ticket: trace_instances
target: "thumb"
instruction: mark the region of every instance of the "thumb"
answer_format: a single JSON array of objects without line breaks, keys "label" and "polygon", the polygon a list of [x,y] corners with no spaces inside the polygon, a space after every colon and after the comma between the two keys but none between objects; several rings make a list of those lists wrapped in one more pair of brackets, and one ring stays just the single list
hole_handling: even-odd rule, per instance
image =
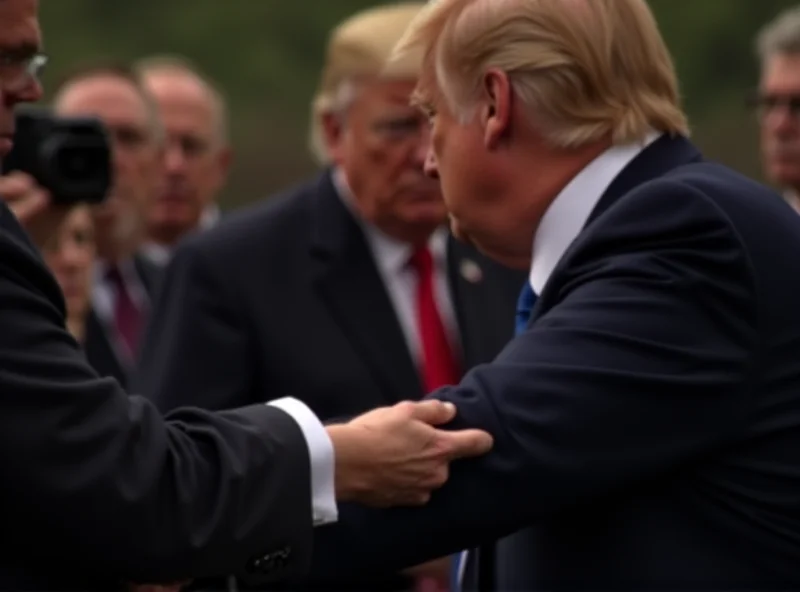
[{"label": "thumb", "polygon": [[447,423],[455,417],[456,413],[456,407],[451,403],[441,401],[437,399],[429,399],[416,403],[414,403],[410,410],[410,414],[411,418],[421,421],[430,425],[439,425]]},{"label": "thumb", "polygon": [[473,429],[456,431],[446,431],[438,430],[438,435],[443,441],[445,450],[448,450],[448,456],[451,460],[482,455],[490,451],[493,445],[493,439],[491,435],[483,430]]}]

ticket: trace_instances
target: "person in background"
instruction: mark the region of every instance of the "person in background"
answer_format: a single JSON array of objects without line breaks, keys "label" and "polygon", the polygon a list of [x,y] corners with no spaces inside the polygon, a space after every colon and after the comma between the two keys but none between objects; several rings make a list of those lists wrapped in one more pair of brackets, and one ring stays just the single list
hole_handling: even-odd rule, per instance
[{"label": "person in background", "polygon": [[782,13],[759,32],[756,43],[756,48],[761,68],[759,87],[751,102],[759,117],[762,162],[765,172],[769,179],[782,190],[785,198],[796,211],[800,212],[800,7],[794,7]]},{"label": "person in background", "polygon": [[150,300],[158,285],[159,268],[142,255],[141,249],[144,233],[144,217],[161,189],[164,131],[155,105],[135,73],[125,64],[93,64],[75,70],[62,81],[56,91],[53,103],[55,113],[66,116],[92,116],[100,118],[109,130],[112,142],[114,182],[109,195],[103,203],[93,208],[97,254],[93,275],[92,306],[84,345],[87,357],[94,368],[102,375],[113,376],[123,385],[127,384],[139,352],[139,341],[150,311]]},{"label": "person in background", "polygon": [[210,229],[219,221],[220,213],[216,200],[226,181],[232,157],[229,135],[228,110],[225,99],[218,87],[186,58],[167,56],[153,56],[137,63],[135,67],[143,83],[155,101],[166,133],[166,143],[163,155],[165,183],[145,212],[145,241],[142,247],[143,254],[160,266],[166,265],[177,242],[192,231]]},{"label": "person in background", "polygon": [[[253,402],[263,390],[295,394],[323,419],[349,416],[388,403],[419,398],[441,385],[456,383],[469,369],[492,360],[512,336],[516,299],[526,275],[494,263],[451,235],[438,181],[425,177],[424,162],[430,138],[427,119],[409,103],[419,70],[419,60],[409,59],[402,71],[386,79],[381,75],[385,59],[424,3],[387,4],[354,14],[331,33],[319,91],[313,102],[311,127],[317,154],[326,167],[314,179],[231,215],[216,228],[190,237],[179,246],[167,270],[144,345],[136,388],[165,411],[187,405],[219,410]],[[447,579],[447,560],[399,573],[327,583],[323,590],[406,590],[439,586]],[[190,385],[205,385],[204,393]]]},{"label": "person in background", "polygon": [[84,203],[73,207],[68,213],[61,226],[51,238],[44,244],[43,253],[45,262],[55,277],[64,296],[66,311],[66,323],[67,329],[81,346],[85,343],[87,322],[91,307],[91,295],[93,274],[96,252],[93,223],[90,207]]}]

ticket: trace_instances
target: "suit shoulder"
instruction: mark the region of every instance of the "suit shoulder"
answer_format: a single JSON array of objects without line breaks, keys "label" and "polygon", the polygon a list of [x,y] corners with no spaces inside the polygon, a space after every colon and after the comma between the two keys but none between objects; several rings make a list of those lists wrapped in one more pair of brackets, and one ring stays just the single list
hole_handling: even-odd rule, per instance
[{"label": "suit shoulder", "polygon": [[796,242],[800,242],[800,218],[783,197],[769,187],[721,164],[705,162],[679,168],[663,179],[671,181],[706,198],[740,233],[746,235],[752,232],[775,234],[775,238],[782,234],[781,229]]},{"label": "suit shoulder", "polygon": [[215,227],[195,234],[183,241],[177,252],[201,252],[215,257],[238,256],[252,248],[262,250],[272,244],[285,242],[289,237],[294,237],[308,226],[307,221],[318,184],[318,180],[311,180],[277,193],[230,213]]}]

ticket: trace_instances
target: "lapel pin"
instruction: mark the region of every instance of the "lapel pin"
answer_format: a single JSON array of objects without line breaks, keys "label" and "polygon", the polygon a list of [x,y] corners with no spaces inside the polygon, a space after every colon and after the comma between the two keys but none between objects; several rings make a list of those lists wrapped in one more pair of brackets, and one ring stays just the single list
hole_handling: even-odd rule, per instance
[{"label": "lapel pin", "polygon": [[469,259],[465,259],[461,262],[460,269],[460,273],[465,280],[471,283],[478,283],[482,281],[483,275],[481,268],[477,263]]}]

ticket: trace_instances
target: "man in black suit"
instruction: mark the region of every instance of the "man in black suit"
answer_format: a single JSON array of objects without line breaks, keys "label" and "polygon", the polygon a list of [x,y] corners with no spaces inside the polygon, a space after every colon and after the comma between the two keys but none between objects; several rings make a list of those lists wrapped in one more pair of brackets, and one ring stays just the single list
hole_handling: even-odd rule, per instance
[{"label": "man in black suit", "polygon": [[[86,362],[65,326],[63,297],[31,239],[42,245],[70,208],[46,207],[51,198],[25,174],[0,177],[0,351],[0,431],[3,527],[0,537],[0,590],[113,590],[126,581],[165,582],[223,572],[239,572],[245,577],[277,582],[307,569],[313,525],[336,520],[336,496],[383,505],[426,502],[430,490],[446,480],[447,462],[459,454],[484,452],[492,439],[474,431],[456,437],[430,426],[450,419],[455,409],[442,403],[405,403],[371,412],[350,422],[325,428],[301,402],[290,398],[217,414],[195,409],[177,411],[166,421],[147,400],[126,394],[112,378],[100,378]],[[47,59],[41,54],[37,0],[0,0],[0,158],[13,147],[15,104],[41,99],[42,90],[37,75]],[[31,231],[23,232],[19,220]]]},{"label": "man in black suit", "polygon": [[417,98],[433,124],[428,173],[439,177],[456,230],[493,258],[531,269],[518,335],[493,362],[473,370],[458,386],[441,389],[432,396],[458,406],[454,428],[479,427],[493,434],[496,446],[489,455],[452,466],[452,478],[424,509],[374,512],[344,507],[339,524],[315,533],[314,579],[321,582],[409,565],[465,547],[464,568],[455,572],[454,586],[483,590],[791,590],[800,588],[800,361],[800,262],[800,220],[782,199],[766,188],[722,166],[705,160],[689,140],[671,59],[644,0],[610,0],[502,3],[434,2],[398,51],[421,48],[427,58]]},{"label": "man in black suit", "polygon": [[[165,275],[162,294],[156,305],[140,363],[141,378],[136,390],[151,398],[164,412],[184,404],[220,410],[256,401],[262,392],[289,393],[303,400],[321,418],[348,416],[406,399],[416,399],[444,384],[455,384],[470,367],[491,361],[512,336],[514,305],[525,275],[493,263],[466,244],[456,242],[444,226],[446,214],[437,182],[425,177],[423,168],[429,133],[424,117],[408,103],[418,70],[417,60],[409,60],[402,72],[384,80],[378,75],[393,46],[423,4],[417,2],[377,7],[357,14],[340,25],[332,34],[312,125],[320,140],[319,154],[329,166],[314,180],[230,216],[219,227],[188,239],[177,251]],[[409,588],[414,582],[389,574],[384,579],[335,582],[342,589]],[[418,569],[413,575],[448,575],[446,561]]]},{"label": "man in black suit", "polygon": [[162,160],[165,143],[164,127],[154,101],[136,74],[125,65],[102,63],[80,68],[61,81],[53,102],[55,113],[66,116],[91,116],[100,118],[108,128],[112,140],[114,175],[114,184],[106,201],[100,206],[93,208],[97,249],[92,298],[92,309],[88,317],[84,347],[89,363],[103,376],[112,376],[125,386],[134,367],[138,353],[140,337],[149,314],[151,297],[155,293],[160,272],[159,267],[141,252],[144,236],[145,212],[152,208],[162,185]]}]

